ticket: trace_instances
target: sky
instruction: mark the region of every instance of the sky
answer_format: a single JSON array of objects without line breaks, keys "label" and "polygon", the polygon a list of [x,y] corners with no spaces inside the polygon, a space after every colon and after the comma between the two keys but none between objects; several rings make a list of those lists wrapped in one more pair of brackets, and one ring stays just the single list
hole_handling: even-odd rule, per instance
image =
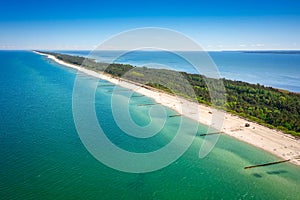
[{"label": "sky", "polygon": [[179,32],[193,39],[205,50],[265,50],[269,49],[300,50],[300,0],[241,0],[237,1],[231,0],[204,0],[193,1],[189,0],[179,1],[134,0],[130,1],[101,0],[71,1],[63,0],[59,1],[41,0],[2,0],[0,4],[0,49],[31,49],[76,50],[93,49],[102,42],[114,35],[127,30],[145,27],[158,27],[171,29]]}]

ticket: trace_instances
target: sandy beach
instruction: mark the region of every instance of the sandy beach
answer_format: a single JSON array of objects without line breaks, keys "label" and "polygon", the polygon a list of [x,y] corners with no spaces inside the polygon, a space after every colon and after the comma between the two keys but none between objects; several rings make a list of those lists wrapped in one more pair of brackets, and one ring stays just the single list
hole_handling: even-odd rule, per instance
[{"label": "sandy beach", "polygon": [[[158,103],[177,111],[180,114],[206,125],[212,125],[212,113],[219,112],[224,116],[224,121],[220,131],[223,133],[271,153],[279,157],[278,160],[285,159],[291,159],[291,163],[295,164],[300,166],[300,160],[293,159],[300,156],[300,140],[290,135],[285,134],[277,130],[271,129],[250,121],[248,121],[237,116],[202,105],[189,101],[185,99],[176,97],[151,88],[146,88],[128,81],[121,80],[86,69],[79,66],[63,62],[64,61],[59,60],[52,55],[45,54],[34,51],[36,53],[45,56],[54,61],[60,64],[77,70],[92,76],[109,81],[110,82],[126,88],[134,90],[139,93],[153,99]],[[249,123],[251,127],[245,127],[245,123]]]}]

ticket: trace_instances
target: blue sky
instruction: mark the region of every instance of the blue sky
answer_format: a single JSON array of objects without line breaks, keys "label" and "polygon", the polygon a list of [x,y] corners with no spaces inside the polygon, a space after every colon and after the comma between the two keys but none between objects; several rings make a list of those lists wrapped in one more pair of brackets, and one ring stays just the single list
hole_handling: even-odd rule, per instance
[{"label": "blue sky", "polygon": [[294,0],[280,0],[266,1],[262,0],[234,1],[208,1],[192,1],[188,0],[182,1],[96,1],[92,0],[82,1],[69,1],[63,0],[58,2],[46,0],[32,1],[9,0],[0,3],[0,49],[92,49],[104,40],[122,31],[135,28],[146,27],[160,27],[173,29],[187,35],[199,43],[204,49],[211,50],[261,49],[300,49],[300,1]]}]

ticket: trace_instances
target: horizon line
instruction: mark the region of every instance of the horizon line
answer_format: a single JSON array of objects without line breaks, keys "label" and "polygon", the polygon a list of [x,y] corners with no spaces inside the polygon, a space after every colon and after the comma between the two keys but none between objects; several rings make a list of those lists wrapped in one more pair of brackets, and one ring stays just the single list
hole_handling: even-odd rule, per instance
[{"label": "horizon line", "polygon": [[[162,51],[164,50],[159,50],[143,49],[139,50],[123,49],[103,49],[99,50],[87,49],[0,49],[0,51]],[[277,52],[284,51],[300,51],[300,49],[234,49],[208,50],[203,49],[202,51],[205,52],[232,52],[237,51],[260,52],[275,51],[273,52],[279,51]],[[197,50],[173,50],[171,51],[186,52],[193,52],[193,51],[197,52]],[[172,50],[167,50],[170,51]]]}]

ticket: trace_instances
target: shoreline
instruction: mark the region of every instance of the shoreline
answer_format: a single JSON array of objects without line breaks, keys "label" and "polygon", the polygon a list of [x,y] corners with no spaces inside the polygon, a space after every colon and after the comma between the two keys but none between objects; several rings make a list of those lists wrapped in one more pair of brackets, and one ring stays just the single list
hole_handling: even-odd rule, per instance
[{"label": "shoreline", "polygon": [[[288,135],[277,130],[266,127],[226,112],[217,110],[208,106],[189,101],[185,99],[168,94],[158,90],[153,89],[149,87],[146,88],[136,83],[121,79],[121,80],[102,74],[96,72],[76,65],[67,63],[56,58],[55,56],[34,51],[33,52],[46,57],[64,66],[78,70],[88,75],[108,81],[119,86],[133,90],[148,97],[160,104],[176,111],[180,114],[207,126],[212,126],[211,121],[212,116],[211,112],[222,112],[224,119],[222,129],[219,130],[225,134],[256,147],[268,152],[276,156],[285,160],[291,159],[290,163],[300,166],[300,160],[293,159],[300,156],[300,140],[290,135]],[[249,123],[251,127],[245,127],[245,123]]]}]

